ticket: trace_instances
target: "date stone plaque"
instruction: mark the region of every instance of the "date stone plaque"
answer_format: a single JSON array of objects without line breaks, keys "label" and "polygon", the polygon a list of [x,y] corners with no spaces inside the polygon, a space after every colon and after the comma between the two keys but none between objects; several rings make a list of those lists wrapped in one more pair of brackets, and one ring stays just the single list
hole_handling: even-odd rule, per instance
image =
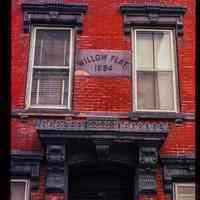
[{"label": "date stone plaque", "polygon": [[76,60],[75,75],[92,76],[123,76],[130,77],[131,75],[131,52],[126,50],[112,50],[92,49],[80,49],[77,51]]}]

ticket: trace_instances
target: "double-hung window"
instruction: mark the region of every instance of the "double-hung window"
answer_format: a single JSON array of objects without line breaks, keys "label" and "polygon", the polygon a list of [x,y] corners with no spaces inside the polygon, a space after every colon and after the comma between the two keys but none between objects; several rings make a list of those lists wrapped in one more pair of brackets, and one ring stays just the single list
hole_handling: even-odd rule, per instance
[{"label": "double-hung window", "polygon": [[27,106],[33,108],[70,108],[71,89],[71,85],[73,48],[73,30],[69,28],[56,28],[34,27],[32,31],[30,54],[29,72],[27,92]]},{"label": "double-hung window", "polygon": [[195,200],[195,184],[191,183],[175,183],[174,185],[173,200]]},{"label": "double-hung window", "polygon": [[28,180],[17,179],[13,180],[15,179],[11,180],[10,190],[11,192],[11,200],[29,200],[29,184]]},{"label": "double-hung window", "polygon": [[175,48],[174,39],[174,35],[172,30],[163,30],[141,29],[136,29],[133,31],[134,47],[135,79],[134,83],[135,111],[153,111],[176,112],[177,108],[176,73]]}]

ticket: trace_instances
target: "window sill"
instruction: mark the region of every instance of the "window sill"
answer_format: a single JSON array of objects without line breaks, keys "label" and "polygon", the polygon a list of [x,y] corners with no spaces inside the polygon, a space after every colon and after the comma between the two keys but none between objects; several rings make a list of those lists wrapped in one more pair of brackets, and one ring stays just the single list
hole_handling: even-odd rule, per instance
[{"label": "window sill", "polygon": [[140,111],[134,112],[126,112],[122,113],[114,112],[116,113],[110,112],[84,112],[82,113],[78,112],[74,112],[68,109],[46,109],[40,108],[38,109],[34,108],[30,108],[28,109],[12,109],[11,116],[12,117],[19,117],[23,118],[30,117],[40,117],[44,116],[55,117],[79,117],[80,115],[86,117],[92,117],[90,116],[97,117],[107,117],[120,118],[124,118],[128,119],[135,121],[142,119],[146,119],[165,120],[170,120],[175,121],[178,123],[180,123],[184,121],[194,121],[195,119],[195,113],[189,113],[161,112],[144,112]]},{"label": "window sill", "polygon": [[63,117],[70,116],[72,117],[77,115],[78,113],[70,111],[72,110],[66,109],[55,109],[39,108],[29,108],[27,109],[13,109],[11,115],[12,117],[16,117],[18,116],[23,118],[23,117],[25,118],[29,116],[34,116],[32,117],[37,116],[35,117],[42,116],[55,116],[60,117],[58,116]]},{"label": "window sill", "polygon": [[184,113],[168,112],[154,112],[140,111],[136,111],[138,112],[133,112],[129,113],[129,116],[131,120],[148,119],[162,119],[175,120],[177,122],[181,122],[185,120],[194,120],[195,118],[195,114],[193,113]]}]

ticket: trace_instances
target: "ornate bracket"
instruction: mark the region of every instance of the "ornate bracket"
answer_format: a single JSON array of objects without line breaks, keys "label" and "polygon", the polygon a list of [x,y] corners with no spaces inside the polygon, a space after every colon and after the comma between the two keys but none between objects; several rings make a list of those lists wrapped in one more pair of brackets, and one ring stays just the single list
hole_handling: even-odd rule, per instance
[{"label": "ornate bracket", "polygon": [[32,24],[35,25],[45,25],[62,26],[75,27],[78,31],[82,31],[83,21],[83,15],[86,11],[87,9],[87,5],[75,4],[65,4],[61,2],[56,2],[58,3],[24,3],[23,2],[22,7],[24,14],[24,32],[30,32],[30,28]]},{"label": "ornate bracket", "polygon": [[46,190],[49,192],[64,192],[65,182],[64,170],[65,164],[65,157],[66,159],[65,152],[65,145],[49,145],[48,143],[46,150],[46,157],[48,164],[48,173],[46,181]]},{"label": "ornate bracket", "polygon": [[96,149],[97,160],[99,161],[103,161],[107,160],[107,159],[109,155],[109,151],[110,145],[105,143],[104,141],[103,143],[97,140],[94,141]]},{"label": "ornate bracket", "polygon": [[30,179],[31,183],[31,189],[38,189],[39,185],[39,177],[40,163],[42,159],[42,154],[33,152],[16,151],[11,153],[11,176],[15,178],[18,177],[20,178],[23,177]]},{"label": "ornate bracket", "polygon": [[140,194],[148,194],[155,193],[156,191],[156,167],[158,160],[158,155],[157,148],[155,147],[139,147],[139,166],[137,171],[138,175],[138,180],[139,186],[138,190]]},{"label": "ornate bracket", "polygon": [[171,156],[173,155],[161,155],[160,158],[161,158],[161,162],[163,165],[163,176],[164,188],[165,192],[170,193],[172,193],[173,189],[173,182],[184,181],[194,181],[195,175],[195,159],[194,155],[173,156]]},{"label": "ornate bracket", "polygon": [[146,5],[142,6],[132,5],[121,5],[120,9],[124,16],[124,29],[125,33],[130,33],[131,31],[131,27],[149,27],[171,27],[175,28],[179,36],[183,34],[183,16],[186,12],[186,8],[185,7],[171,6],[152,6]]}]

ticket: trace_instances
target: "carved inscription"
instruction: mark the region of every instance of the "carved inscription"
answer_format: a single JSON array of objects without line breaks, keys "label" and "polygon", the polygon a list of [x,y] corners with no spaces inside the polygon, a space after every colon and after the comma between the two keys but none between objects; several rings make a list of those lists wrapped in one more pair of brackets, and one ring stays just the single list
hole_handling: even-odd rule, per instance
[{"label": "carved inscription", "polygon": [[84,49],[78,51],[76,61],[76,69],[75,74],[78,75],[82,75],[103,76],[130,76],[131,74],[131,53],[127,51],[99,50],[94,50],[96,49],[90,50]]}]

